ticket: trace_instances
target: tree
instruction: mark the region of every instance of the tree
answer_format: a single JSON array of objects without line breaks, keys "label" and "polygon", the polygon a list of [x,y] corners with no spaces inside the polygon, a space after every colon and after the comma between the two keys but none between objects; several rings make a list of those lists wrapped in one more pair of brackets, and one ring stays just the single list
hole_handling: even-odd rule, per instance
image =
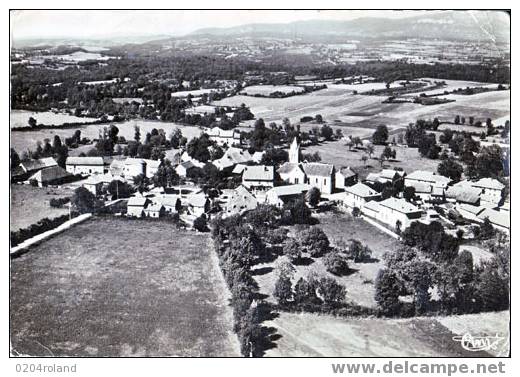
[{"label": "tree", "polygon": [[148,186],[150,183],[150,179],[143,174],[138,174],[140,175],[135,176],[133,180],[134,185],[139,192],[142,193],[147,190]]},{"label": "tree", "polygon": [[139,126],[136,125],[134,128],[135,133],[134,134],[134,139],[136,143],[140,143],[141,138],[141,134]]},{"label": "tree", "polygon": [[319,203],[321,196],[320,190],[315,187],[313,187],[306,193],[305,197],[310,206],[315,207]]},{"label": "tree", "polygon": [[322,297],[324,302],[329,305],[337,305],[344,301],[346,296],[346,291],[345,287],[341,285],[333,278],[328,277],[324,277],[319,280],[317,289],[320,296]]},{"label": "tree", "polygon": [[475,175],[480,178],[491,177],[496,178],[502,175],[504,168],[503,163],[502,152],[501,148],[497,145],[490,145],[492,146],[482,147],[479,154],[476,157],[474,168],[475,170]]},{"label": "tree", "polygon": [[458,115],[456,115],[454,121],[455,124],[458,125],[460,124],[460,116]]},{"label": "tree", "polygon": [[296,200],[290,202],[284,205],[284,210],[288,211],[290,216],[288,220],[286,217],[286,223],[288,222],[292,224],[309,224],[312,220],[312,214],[305,201],[303,197]]},{"label": "tree", "polygon": [[315,121],[318,123],[323,123],[323,118],[321,114],[317,114],[315,117]]},{"label": "tree", "polygon": [[302,256],[301,249],[301,247],[299,243],[296,239],[292,238],[287,238],[285,242],[284,241],[283,250],[284,254],[294,263],[300,261]]},{"label": "tree", "polygon": [[375,151],[374,145],[370,144],[367,144],[366,147],[366,153],[370,156],[368,157],[372,158],[372,155]]},{"label": "tree", "polygon": [[278,148],[269,148],[271,149],[267,149],[263,155],[260,163],[263,165],[278,166],[288,161],[288,152],[285,150]]},{"label": "tree", "polygon": [[408,201],[414,200],[416,191],[415,192],[415,187],[411,186],[406,186],[404,189],[403,194],[403,198]]},{"label": "tree", "polygon": [[311,306],[319,303],[320,301],[316,293],[316,285],[314,281],[308,281],[302,278],[300,278],[297,282],[295,286],[294,293],[294,299],[297,304],[304,306]]},{"label": "tree", "polygon": [[483,222],[480,226],[480,238],[483,239],[491,239],[495,234],[495,230],[491,222],[488,217],[486,217]]},{"label": "tree", "polygon": [[208,148],[214,144],[209,138],[207,134],[203,134],[199,137],[195,137],[188,143],[187,148],[187,152],[189,156],[196,160],[203,162],[207,162],[211,156]]},{"label": "tree", "polygon": [[333,129],[329,126],[325,124],[321,127],[320,134],[324,139],[328,141],[332,140],[334,134]]},{"label": "tree", "polygon": [[389,147],[391,146],[386,146],[383,151],[382,154],[382,156],[388,160],[394,156],[395,155],[395,151],[391,151],[393,150]]},{"label": "tree", "polygon": [[79,187],[75,190],[71,199],[71,203],[74,209],[81,214],[95,212],[99,206],[95,196],[87,189],[83,187]]},{"label": "tree", "polygon": [[322,229],[318,227],[311,227],[300,230],[297,234],[297,238],[299,242],[303,249],[307,252],[313,257],[318,257],[324,254],[328,251],[330,244],[328,237]]},{"label": "tree", "polygon": [[438,173],[443,176],[447,177],[455,181],[460,181],[463,171],[463,166],[459,163],[453,158],[449,157],[449,158],[442,160],[437,169]]},{"label": "tree", "polygon": [[439,141],[444,144],[448,144],[452,139],[454,134],[452,130],[449,129],[445,129],[441,135],[439,137]]},{"label": "tree", "polygon": [[11,170],[15,169],[20,163],[20,158],[17,152],[12,148],[10,148],[10,166]]},{"label": "tree", "polygon": [[361,157],[361,159],[363,162],[364,167],[366,167],[367,159],[368,161],[368,156],[364,155]]},{"label": "tree", "polygon": [[161,164],[152,178],[153,184],[157,187],[161,187],[165,188],[173,186],[179,182],[179,177],[175,169],[169,160],[165,159],[162,164]]},{"label": "tree", "polygon": [[372,139],[373,143],[377,145],[384,145],[387,141],[389,135],[388,128],[384,125],[379,125],[374,133],[373,132]]},{"label": "tree", "polygon": [[355,261],[353,262],[359,263],[368,261],[371,258],[372,252],[368,246],[362,244],[359,240],[352,239],[349,240],[348,253],[349,257]]},{"label": "tree", "polygon": [[347,260],[343,255],[336,251],[334,251],[325,255],[323,259],[323,263],[327,270],[328,271],[335,275],[342,275],[347,273],[350,271],[349,266]]},{"label": "tree", "polygon": [[133,192],[133,190],[131,186],[125,182],[122,182],[118,180],[112,180],[108,186],[108,191],[112,197],[112,199],[128,198]]},{"label": "tree", "polygon": [[31,117],[29,117],[28,122],[29,126],[33,128],[36,127],[37,124],[37,120],[35,118]]},{"label": "tree", "polygon": [[399,299],[399,297],[402,287],[396,274],[391,269],[380,269],[375,282],[375,300],[381,313],[386,316],[395,316],[400,312],[401,306]]},{"label": "tree", "polygon": [[204,232],[208,231],[207,222],[205,215],[198,217],[194,220],[193,224],[193,228],[200,232]]},{"label": "tree", "polygon": [[290,276],[286,274],[280,274],[275,284],[273,295],[277,300],[279,305],[283,306],[288,304],[293,298],[292,284]]}]

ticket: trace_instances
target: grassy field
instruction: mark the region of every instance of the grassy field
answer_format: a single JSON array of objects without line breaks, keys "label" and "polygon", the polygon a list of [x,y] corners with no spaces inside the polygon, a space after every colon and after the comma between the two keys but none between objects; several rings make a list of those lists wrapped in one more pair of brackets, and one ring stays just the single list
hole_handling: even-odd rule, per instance
[{"label": "grassy field", "polygon": [[[140,127],[141,137],[143,141],[147,132],[151,132],[153,128],[165,130],[167,138],[177,128],[181,129],[183,135],[190,139],[199,135],[202,131],[198,127],[190,126],[184,126],[169,122],[164,122],[140,120],[134,120],[116,124],[119,130],[119,136],[123,136],[128,140],[133,140],[135,132],[134,128],[136,125]],[[76,129],[49,129],[19,132],[15,131],[11,132],[11,145],[16,151],[20,153],[29,149],[35,150],[37,141],[42,141],[46,138],[53,139],[54,135],[58,135],[62,140],[73,135]],[[100,133],[106,125],[89,125],[76,127],[81,131],[82,137],[86,137],[90,139],[97,139]],[[92,145],[87,150],[93,147]],[[75,156],[75,153],[70,154]]]},{"label": "grassy field", "polygon": [[26,185],[11,184],[10,211],[10,230],[15,231],[21,228],[25,228],[44,218],[54,218],[68,213],[68,208],[54,208],[49,205],[50,199],[68,197],[72,196],[72,191],[62,188],[43,188]]},{"label": "grassy field", "polygon": [[[334,164],[338,168],[344,166],[349,166],[359,173],[360,179],[364,179],[370,172],[379,172],[382,168],[379,162],[376,158],[382,153],[384,146],[375,146],[375,151],[371,159],[367,160],[367,167],[360,158],[365,154],[363,150],[350,149],[345,145],[345,141],[341,141],[326,142],[319,145],[307,147],[303,149],[303,153],[310,153],[319,152],[323,162]],[[391,147],[396,150],[396,160],[385,161],[383,167],[386,168],[402,168],[408,173],[418,169],[433,171],[437,171],[438,160],[433,160],[421,157],[417,148],[409,148],[402,146]]]},{"label": "grassy field", "polygon": [[[328,213],[314,216],[319,220],[318,226],[322,228],[329,238],[332,244],[337,240],[341,238],[347,242],[351,237],[357,239],[372,249],[374,262],[366,263],[359,263],[349,262],[352,273],[346,276],[337,277],[327,272],[320,258],[315,258],[310,265],[295,265],[296,270],[295,281],[312,271],[321,276],[327,275],[333,277],[347,289],[347,300],[363,306],[375,308],[376,304],[374,297],[374,282],[378,272],[383,266],[382,256],[385,252],[393,250],[399,246],[399,242],[361,219],[354,219],[351,215],[344,213]],[[274,289],[274,285],[276,280],[275,261],[255,266],[260,271],[267,271],[267,273],[257,274],[255,277],[263,294],[271,295]]]},{"label": "grassy field", "polygon": [[30,127],[28,123],[29,118],[32,117],[37,120],[37,124],[52,125],[61,125],[65,123],[93,122],[97,120],[96,118],[86,118],[78,117],[71,115],[59,113],[57,114],[53,112],[49,111],[43,112],[34,112],[23,110],[10,110],[10,128],[19,127]]},{"label": "grassy field", "polygon": [[425,357],[482,357],[496,355],[507,356],[507,341],[503,340],[499,353],[472,352],[464,350],[459,343],[452,339],[455,335],[460,335],[469,330],[475,335],[480,334],[493,336],[497,333],[502,336],[507,337],[509,333],[508,324],[509,312],[501,312],[449,317],[426,317],[401,320],[368,318],[364,319],[345,319],[322,315],[281,313],[279,317],[266,324],[275,327],[282,337],[277,342],[277,347],[267,351],[266,357]]},{"label": "grassy field", "polygon": [[250,95],[263,95],[267,96],[274,92],[289,93],[295,92],[296,93],[300,93],[304,91],[304,88],[299,86],[279,85],[253,85],[255,86],[250,86],[243,89],[240,93]]},{"label": "grassy field", "polygon": [[173,224],[111,218],[94,218],[34,247],[27,253],[11,261],[10,320],[11,341],[14,352],[34,356],[187,356],[239,356],[238,342],[232,330],[232,313],[227,304],[228,293],[218,267],[216,256],[212,250],[209,235],[177,230]]}]

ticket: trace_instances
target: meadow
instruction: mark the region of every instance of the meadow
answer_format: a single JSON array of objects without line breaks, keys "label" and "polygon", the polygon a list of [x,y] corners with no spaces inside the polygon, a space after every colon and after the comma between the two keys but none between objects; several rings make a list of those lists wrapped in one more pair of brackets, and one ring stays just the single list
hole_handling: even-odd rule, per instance
[{"label": "meadow", "polygon": [[304,90],[304,88],[300,86],[280,85],[253,85],[255,86],[250,86],[243,89],[239,94],[246,94],[252,96],[257,95],[268,96],[273,93],[278,92],[285,93],[283,94],[288,94],[293,92],[298,93],[302,93]]},{"label": "meadow", "polygon": [[59,126],[65,123],[87,123],[96,121],[96,118],[77,117],[72,115],[61,113],[55,113],[51,111],[41,112],[35,112],[23,110],[10,110],[10,127],[13,128],[30,127],[28,122],[30,117],[35,118],[38,124],[42,124],[48,126]]},{"label": "meadow", "polygon": [[25,254],[11,261],[10,322],[12,353],[35,356],[180,356],[189,357],[240,356],[238,342],[232,330],[232,314],[228,304],[229,295],[218,266],[217,258],[212,249],[209,235],[177,229],[173,223],[117,218],[94,218],[33,247]]}]

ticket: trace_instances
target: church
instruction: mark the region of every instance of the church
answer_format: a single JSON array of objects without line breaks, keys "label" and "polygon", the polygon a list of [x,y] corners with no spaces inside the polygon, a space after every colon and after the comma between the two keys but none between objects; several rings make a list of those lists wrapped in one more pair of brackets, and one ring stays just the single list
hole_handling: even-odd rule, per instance
[{"label": "church", "polygon": [[335,170],[334,166],[330,164],[301,162],[301,156],[300,145],[295,137],[289,149],[289,161],[283,164],[277,171],[281,179],[286,182],[293,184],[308,184],[317,188],[324,194],[331,194],[334,189],[334,180]]}]

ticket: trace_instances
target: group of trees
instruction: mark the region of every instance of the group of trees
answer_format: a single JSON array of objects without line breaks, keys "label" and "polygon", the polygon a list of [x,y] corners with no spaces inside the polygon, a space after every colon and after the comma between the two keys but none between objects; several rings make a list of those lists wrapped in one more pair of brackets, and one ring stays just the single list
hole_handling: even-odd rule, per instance
[{"label": "group of trees", "polygon": [[33,159],[38,159],[48,157],[52,157],[55,159],[59,166],[65,168],[66,162],[68,155],[68,147],[62,143],[61,138],[56,134],[51,145],[50,139],[46,138],[43,141],[43,145],[41,141],[37,141],[35,150],[28,150],[23,152],[21,158],[13,148],[11,148],[11,167],[14,168],[22,161]]}]

